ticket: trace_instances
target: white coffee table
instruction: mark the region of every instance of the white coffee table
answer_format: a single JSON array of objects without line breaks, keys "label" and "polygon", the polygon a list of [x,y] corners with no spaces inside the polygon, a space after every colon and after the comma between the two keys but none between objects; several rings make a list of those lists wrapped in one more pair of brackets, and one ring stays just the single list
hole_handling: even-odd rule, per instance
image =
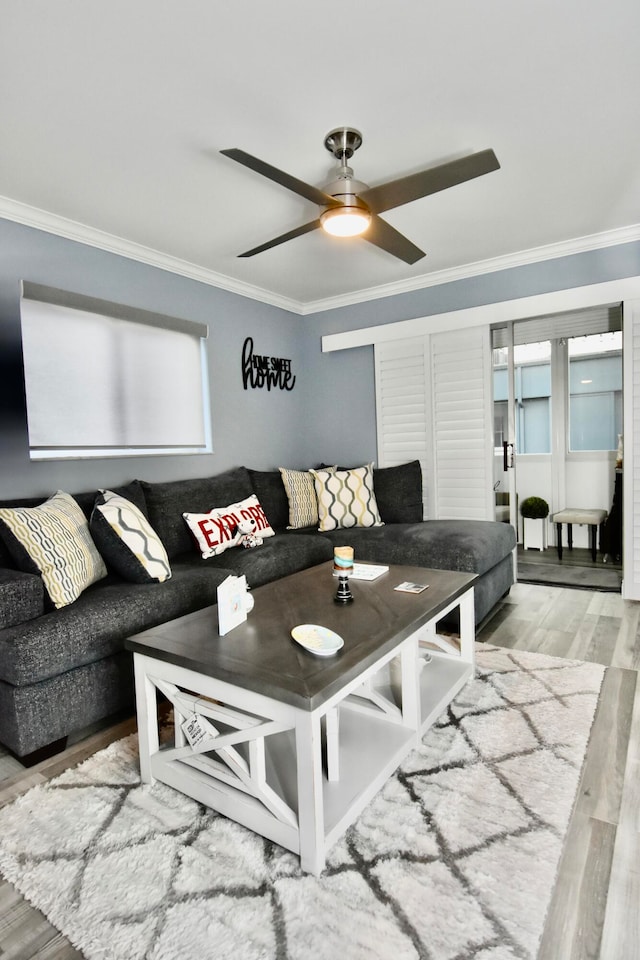
[{"label": "white coffee table", "polygon": [[[329,562],[254,590],[255,606],[246,623],[221,638],[217,634],[217,610],[212,606],[131,637],[126,644],[134,653],[142,782],[162,781],[299,855],[304,870],[318,875],[323,870],[327,850],[355,819],[474,672],[473,574],[396,566],[375,582],[351,582],[354,603],[344,606],[333,603],[336,586]],[[331,658],[313,656],[292,640],[290,630],[300,623],[316,623],[335,631],[344,639],[344,647]],[[161,692],[173,703],[176,724],[172,744],[160,746],[156,693]],[[437,636],[436,623],[448,612],[460,610],[460,642]],[[416,595],[396,592],[392,587],[405,580],[430,583],[428,590]],[[181,726],[189,722],[189,733],[203,738],[192,746]]]}]

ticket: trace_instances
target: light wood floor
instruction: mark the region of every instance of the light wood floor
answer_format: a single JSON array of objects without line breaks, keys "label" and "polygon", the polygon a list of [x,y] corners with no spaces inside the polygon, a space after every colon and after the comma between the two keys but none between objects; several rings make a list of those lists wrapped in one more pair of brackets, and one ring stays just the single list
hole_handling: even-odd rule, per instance
[{"label": "light wood floor", "polygon": [[[640,694],[637,682],[640,663],[640,604],[623,601],[619,595],[517,583],[477,638],[501,646],[602,663],[608,667],[574,812],[570,825],[538,960],[640,960]],[[0,960],[69,960],[82,957],[60,934],[0,878]],[[45,780],[134,729],[134,721],[127,721],[75,745],[61,755],[29,771],[16,770],[15,761],[0,752],[0,807],[37,782]]]}]

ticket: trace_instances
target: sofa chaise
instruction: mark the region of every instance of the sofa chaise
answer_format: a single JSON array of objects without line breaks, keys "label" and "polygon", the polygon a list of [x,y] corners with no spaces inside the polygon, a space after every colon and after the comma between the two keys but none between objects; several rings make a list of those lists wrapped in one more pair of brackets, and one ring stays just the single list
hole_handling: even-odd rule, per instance
[{"label": "sofa chaise", "polygon": [[[373,469],[372,474],[380,525],[318,531],[317,525],[291,529],[291,501],[280,471],[257,471],[242,466],[208,478],[163,482],[136,481],[112,491],[143,514],[166,551],[171,576],[161,582],[131,582],[105,558],[105,573],[65,606],[53,607],[37,569],[20,554],[5,523],[0,521],[0,741],[27,764],[48,745],[109,716],[132,710],[134,701],[131,655],[124,650],[124,640],[135,633],[216,602],[217,587],[230,575],[245,575],[251,588],[332,559],[334,545],[353,545],[357,560],[475,572],[475,619],[478,624],[512,585],[515,534],[511,525],[489,521],[422,520],[421,467],[417,461],[396,467]],[[206,515],[214,508],[256,497],[273,533],[256,550],[234,546],[204,560],[184,515]],[[98,491],[71,495],[93,528]],[[42,498],[0,503],[0,518],[7,508],[40,506]]]}]

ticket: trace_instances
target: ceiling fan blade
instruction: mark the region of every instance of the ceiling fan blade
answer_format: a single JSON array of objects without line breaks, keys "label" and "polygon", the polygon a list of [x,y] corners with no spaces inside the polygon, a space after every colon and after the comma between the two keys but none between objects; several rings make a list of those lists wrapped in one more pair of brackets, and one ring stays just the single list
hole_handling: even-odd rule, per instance
[{"label": "ceiling fan blade", "polygon": [[412,264],[423,258],[426,254],[389,224],[379,217],[374,215],[368,228],[362,236],[366,240],[407,263]]},{"label": "ceiling fan blade", "polygon": [[381,213],[456,185],[463,182],[499,169],[500,165],[493,150],[489,149],[395,180],[367,190],[359,195],[374,213]]},{"label": "ceiling fan blade", "polygon": [[234,160],[320,206],[325,206],[329,204],[335,204],[334,198],[320,190],[292,176],[238,148],[232,148],[219,151],[224,155]]},{"label": "ceiling fan blade", "polygon": [[320,220],[316,219],[277,237],[272,240],[258,246],[239,255],[240,258],[245,258],[253,256],[295,238],[303,235],[321,226]]}]

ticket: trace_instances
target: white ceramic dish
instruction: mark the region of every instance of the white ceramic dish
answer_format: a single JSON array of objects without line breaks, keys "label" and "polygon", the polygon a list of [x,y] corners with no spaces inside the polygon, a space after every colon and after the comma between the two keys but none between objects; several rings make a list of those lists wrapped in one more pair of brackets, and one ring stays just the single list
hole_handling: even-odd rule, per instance
[{"label": "white ceramic dish", "polygon": [[303,624],[295,627],[290,631],[294,640],[307,650],[315,655],[327,657],[335,654],[344,644],[344,640],[336,633],[322,626],[313,624]]}]

